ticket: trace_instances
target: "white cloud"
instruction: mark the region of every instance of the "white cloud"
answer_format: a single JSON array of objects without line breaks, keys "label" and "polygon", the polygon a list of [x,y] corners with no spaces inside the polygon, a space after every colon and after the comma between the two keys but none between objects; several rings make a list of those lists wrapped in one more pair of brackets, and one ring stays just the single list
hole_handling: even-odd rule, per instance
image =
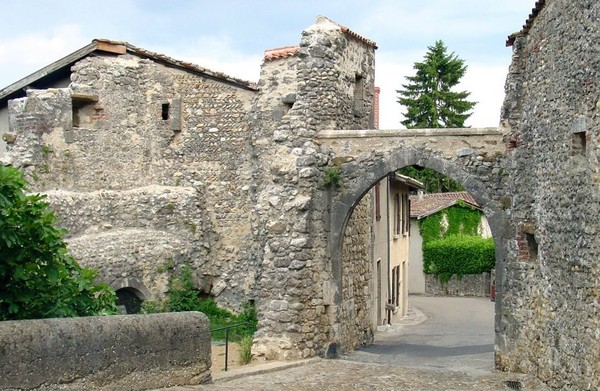
[{"label": "white cloud", "polygon": [[0,41],[0,71],[3,80],[13,82],[67,55],[88,43],[81,32],[78,26],[70,24],[58,26],[47,33],[43,33],[27,34],[15,37],[5,41]]},{"label": "white cloud", "polygon": [[208,69],[219,72],[248,81],[257,82],[259,78],[262,56],[259,54],[248,54],[235,49],[230,38],[221,36],[202,36],[184,47],[176,47],[164,48],[164,50],[169,50],[168,55],[177,59],[191,62]]},{"label": "white cloud", "polygon": [[[471,93],[469,100],[478,102],[473,111],[472,115],[466,123],[467,126],[478,127],[493,127],[498,126],[501,106],[504,98],[504,84],[508,69],[508,65],[486,64],[468,64],[468,69],[460,84],[455,90],[460,91],[467,91]],[[414,53],[407,56],[383,52],[378,54],[376,66],[376,86],[381,87],[380,104],[380,129],[400,129],[405,127],[399,123],[403,118],[401,112],[405,109],[397,103],[397,91],[405,81],[405,76],[414,75],[414,70],[406,58],[416,58],[418,62],[422,59],[423,54]]]}]

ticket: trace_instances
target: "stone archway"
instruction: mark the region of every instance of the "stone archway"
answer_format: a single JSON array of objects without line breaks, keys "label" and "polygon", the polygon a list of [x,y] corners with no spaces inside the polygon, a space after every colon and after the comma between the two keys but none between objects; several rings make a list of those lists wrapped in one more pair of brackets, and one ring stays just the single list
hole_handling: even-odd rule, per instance
[{"label": "stone archway", "polygon": [[[496,252],[497,288],[495,308],[495,323],[499,326],[502,302],[503,263],[505,259],[505,251],[501,237],[504,225],[504,216],[496,189],[468,168],[444,159],[433,153],[427,153],[414,149],[398,149],[371,162],[368,170],[352,178],[342,175],[344,179],[343,188],[331,195],[329,250],[332,274],[336,285],[336,292],[335,301],[339,309],[336,313],[338,325],[334,329],[344,329],[344,323],[353,319],[346,319],[345,302],[344,271],[346,261],[343,258],[344,239],[350,218],[361,200],[379,180],[403,167],[414,165],[430,168],[452,178],[462,184],[465,188],[480,204],[484,213],[488,219],[494,240]],[[355,342],[369,333],[364,330],[353,330],[359,334],[354,337]],[[347,171],[342,163],[341,168],[343,174]],[[340,339],[348,339],[348,335],[341,335]],[[360,343],[370,342],[366,339]],[[344,332],[348,334],[348,327]]]},{"label": "stone archway", "polygon": [[153,296],[141,280],[131,277],[129,278],[123,278],[113,281],[110,285],[115,291],[117,295],[117,301],[119,306],[123,306],[127,314],[139,313],[143,302],[152,299]]},{"label": "stone archway", "polygon": [[133,288],[126,287],[116,290],[117,302],[117,307],[124,307],[126,314],[137,314],[141,312],[142,304],[144,301],[143,296],[140,291]]}]

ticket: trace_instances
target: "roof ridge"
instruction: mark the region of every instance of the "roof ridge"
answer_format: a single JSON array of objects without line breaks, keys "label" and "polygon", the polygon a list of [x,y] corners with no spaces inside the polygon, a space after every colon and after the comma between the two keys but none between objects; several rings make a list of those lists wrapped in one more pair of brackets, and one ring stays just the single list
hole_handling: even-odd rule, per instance
[{"label": "roof ridge", "polygon": [[367,44],[367,45],[371,46],[375,49],[377,49],[378,48],[376,42],[365,37],[351,30],[346,26],[339,23],[325,16],[318,16],[317,21],[322,18],[336,25],[341,28],[342,32],[343,32],[352,37]]},{"label": "roof ridge", "polygon": [[512,46],[515,41],[517,36],[527,34],[532,26],[534,21],[537,16],[541,11],[545,5],[546,0],[537,0],[533,8],[521,30],[510,35],[508,37],[506,41],[506,46]]},{"label": "roof ridge", "polygon": [[299,50],[299,45],[290,45],[264,50],[264,61],[269,61],[277,59],[290,57],[296,55]]},{"label": "roof ridge", "polygon": [[104,42],[119,45],[124,45],[128,51],[138,55],[144,57],[156,60],[188,70],[195,71],[205,74],[214,78],[226,80],[252,89],[256,89],[256,83],[231,76],[222,72],[216,71],[191,62],[179,60],[163,54],[138,47],[125,41],[113,41],[105,39],[94,39],[93,42]]}]

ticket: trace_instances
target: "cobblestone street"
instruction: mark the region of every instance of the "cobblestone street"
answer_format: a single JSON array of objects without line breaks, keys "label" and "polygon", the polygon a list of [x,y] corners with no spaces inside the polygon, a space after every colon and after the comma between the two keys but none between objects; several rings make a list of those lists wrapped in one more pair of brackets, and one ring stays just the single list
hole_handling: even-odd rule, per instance
[{"label": "cobblestone street", "polygon": [[[494,391],[503,390],[548,390],[550,389],[529,377],[523,375],[495,372],[484,375],[471,375],[461,372],[413,369],[381,364],[352,362],[344,360],[332,360],[316,359],[310,360],[291,368],[255,374],[247,373],[241,376],[234,375],[216,380],[214,384],[189,387],[180,387],[170,388],[169,391],[197,390],[409,390],[413,391],[460,390]],[[260,370],[257,366],[253,370]]]},{"label": "cobblestone street", "polygon": [[470,298],[448,298],[417,296],[411,298],[411,309],[404,319],[389,330],[377,333],[374,344],[346,354],[337,360],[313,359],[295,362],[275,362],[249,367],[240,367],[228,372],[215,373],[213,377],[214,383],[200,386],[170,388],[169,391],[197,390],[393,390],[454,391],[549,390],[549,388],[532,377],[526,375],[493,371],[493,304],[488,299]]}]

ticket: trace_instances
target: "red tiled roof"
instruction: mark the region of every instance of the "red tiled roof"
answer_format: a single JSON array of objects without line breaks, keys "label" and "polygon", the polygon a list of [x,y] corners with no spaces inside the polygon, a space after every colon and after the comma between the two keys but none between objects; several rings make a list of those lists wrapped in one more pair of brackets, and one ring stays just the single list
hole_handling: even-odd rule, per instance
[{"label": "red tiled roof", "polygon": [[410,200],[411,204],[410,208],[410,216],[419,219],[426,217],[439,211],[454,205],[460,200],[477,208],[479,208],[479,204],[475,200],[469,192],[449,192],[446,193],[423,194],[421,198],[417,195],[410,196]]},{"label": "red tiled roof", "polygon": [[343,32],[348,35],[371,46],[375,49],[377,49],[377,46],[375,42],[364,37],[351,30],[347,27],[336,22],[326,17],[318,17],[320,18],[324,18],[340,27]]},{"label": "red tiled roof", "polygon": [[269,61],[282,58],[287,58],[293,56],[297,54],[300,46],[285,46],[282,47],[265,50],[264,57],[264,61]]},{"label": "red tiled roof", "polygon": [[[300,46],[285,46],[282,47],[265,50],[264,57],[264,61],[271,61],[276,59],[287,58],[293,56],[297,54]],[[375,42],[366,38],[365,38],[349,29],[349,28],[334,21],[328,18],[323,16],[317,17],[317,21],[324,19],[340,27],[341,31],[348,35],[377,49],[377,46]]]},{"label": "red tiled roof", "polygon": [[545,0],[537,0],[534,7],[532,10],[521,31],[509,35],[506,42],[506,46],[512,46],[517,36],[523,34],[527,34],[533,23],[535,19],[544,6],[545,4]]}]

